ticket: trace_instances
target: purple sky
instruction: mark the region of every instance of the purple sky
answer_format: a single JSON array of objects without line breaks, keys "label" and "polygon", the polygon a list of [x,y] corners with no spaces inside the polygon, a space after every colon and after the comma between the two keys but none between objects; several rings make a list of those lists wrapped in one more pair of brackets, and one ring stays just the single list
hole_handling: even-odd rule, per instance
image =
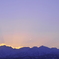
[{"label": "purple sky", "polygon": [[4,43],[8,45],[14,46],[15,47],[24,46],[28,46],[30,47],[35,46],[39,46],[44,45],[49,47],[53,47],[54,46],[59,48],[58,44],[59,46],[59,0],[0,0],[0,44]]}]

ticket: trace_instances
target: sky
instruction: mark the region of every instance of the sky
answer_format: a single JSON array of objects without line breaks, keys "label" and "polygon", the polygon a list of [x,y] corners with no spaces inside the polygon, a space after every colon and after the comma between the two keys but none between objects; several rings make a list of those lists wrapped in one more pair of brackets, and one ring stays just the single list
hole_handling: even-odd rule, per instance
[{"label": "sky", "polygon": [[13,46],[14,47],[22,47],[20,46],[27,47],[40,46],[42,45],[50,47],[55,47],[59,48],[59,0],[0,0],[0,44],[4,44]]}]

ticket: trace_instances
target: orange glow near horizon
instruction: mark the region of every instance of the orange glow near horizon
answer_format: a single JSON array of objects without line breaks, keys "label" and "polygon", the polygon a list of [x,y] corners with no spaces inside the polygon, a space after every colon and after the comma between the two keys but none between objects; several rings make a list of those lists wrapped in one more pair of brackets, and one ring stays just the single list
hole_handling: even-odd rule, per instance
[{"label": "orange glow near horizon", "polygon": [[17,49],[19,49],[23,47],[24,46],[18,47],[14,47],[10,45],[2,44],[0,44],[0,46],[5,46],[3,45],[7,46]]},{"label": "orange glow near horizon", "polygon": [[[40,47],[42,45],[50,47],[53,47],[54,45],[51,46],[52,42],[53,41],[49,40],[54,38],[51,38],[51,35],[47,36],[46,35],[42,36],[43,35],[37,35],[31,34],[31,35],[28,33],[14,33],[13,35],[11,34],[7,34],[3,36],[4,42],[5,43],[0,44],[0,46],[4,46],[4,45],[14,48],[18,49],[24,47],[30,47],[31,48],[35,46]],[[54,43],[55,45],[55,46],[59,44]],[[48,42],[47,40],[48,38]],[[37,39],[37,40],[36,41],[36,39]],[[50,42],[50,43],[49,44],[49,42]]]}]

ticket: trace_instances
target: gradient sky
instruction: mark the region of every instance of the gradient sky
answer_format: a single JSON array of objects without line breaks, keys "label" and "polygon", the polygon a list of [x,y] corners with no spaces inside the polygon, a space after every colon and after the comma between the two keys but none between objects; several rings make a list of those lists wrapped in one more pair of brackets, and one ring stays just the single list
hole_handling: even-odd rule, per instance
[{"label": "gradient sky", "polygon": [[59,48],[59,0],[0,0],[0,44],[5,43],[3,44],[10,45],[16,47],[23,46],[25,47],[30,46],[28,47],[39,46],[44,45],[50,47],[54,47],[52,46]]}]

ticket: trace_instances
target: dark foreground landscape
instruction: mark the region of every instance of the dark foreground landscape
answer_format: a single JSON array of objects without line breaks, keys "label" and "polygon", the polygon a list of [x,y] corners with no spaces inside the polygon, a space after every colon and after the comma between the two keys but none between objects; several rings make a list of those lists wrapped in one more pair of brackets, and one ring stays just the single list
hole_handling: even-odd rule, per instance
[{"label": "dark foreground landscape", "polygon": [[59,49],[55,48],[49,48],[44,46],[38,47],[28,48],[30,47],[25,47],[18,49],[14,49],[10,47],[6,46],[0,46],[0,59],[59,59]]}]

